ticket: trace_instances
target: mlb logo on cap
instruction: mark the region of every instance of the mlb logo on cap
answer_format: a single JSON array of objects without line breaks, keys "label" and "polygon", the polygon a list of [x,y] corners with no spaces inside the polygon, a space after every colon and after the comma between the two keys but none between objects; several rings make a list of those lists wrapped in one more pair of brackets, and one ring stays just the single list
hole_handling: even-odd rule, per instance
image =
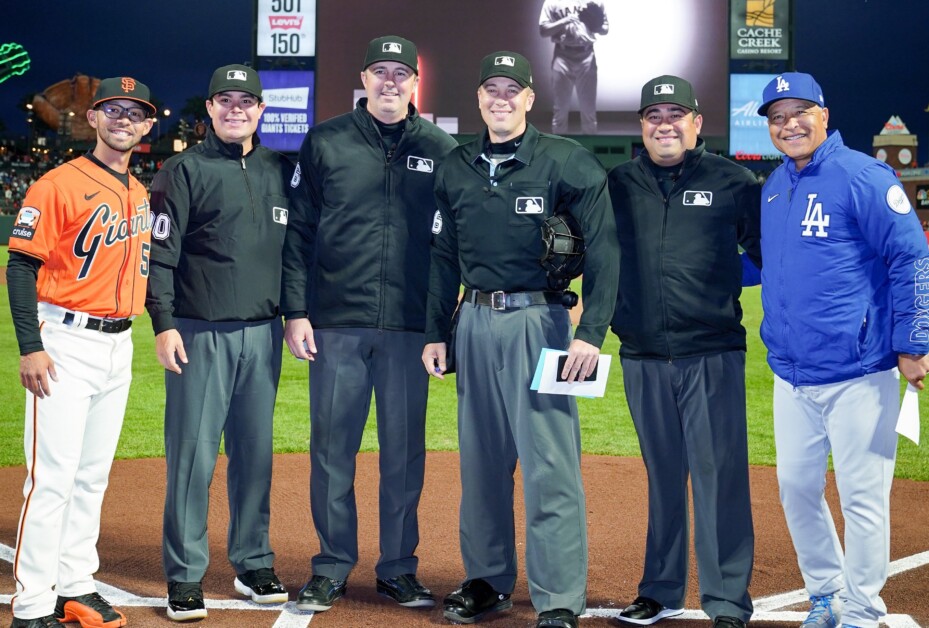
[{"label": "mlb logo on cap", "polygon": [[210,99],[217,93],[228,91],[241,91],[251,94],[260,100],[262,96],[262,88],[259,75],[253,68],[239,64],[232,64],[217,68],[214,72],[210,82],[209,89]]},{"label": "mlb logo on cap", "polygon": [[418,74],[418,58],[417,49],[414,43],[402,37],[394,35],[389,35],[376,38],[369,42],[362,68],[362,72],[376,62],[387,61],[402,63],[412,69],[414,73]]},{"label": "mlb logo on cap", "polygon": [[481,60],[481,71],[479,85],[484,83],[488,79],[494,77],[506,77],[516,81],[521,87],[532,87],[533,83],[530,63],[524,56],[517,52],[506,50],[500,50],[487,55]]},{"label": "mlb logo on cap", "polygon": [[654,90],[654,94],[657,95],[674,94],[675,90],[673,84],[660,84],[655,86]]}]

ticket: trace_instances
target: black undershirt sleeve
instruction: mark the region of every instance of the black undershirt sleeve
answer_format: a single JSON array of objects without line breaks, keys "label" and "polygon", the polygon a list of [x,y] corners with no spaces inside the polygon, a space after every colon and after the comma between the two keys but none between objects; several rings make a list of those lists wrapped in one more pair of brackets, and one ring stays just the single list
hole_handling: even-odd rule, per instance
[{"label": "black undershirt sleeve", "polygon": [[12,318],[21,355],[44,350],[39,330],[37,308],[37,275],[43,261],[21,253],[10,251],[7,269],[7,279],[9,299]]}]

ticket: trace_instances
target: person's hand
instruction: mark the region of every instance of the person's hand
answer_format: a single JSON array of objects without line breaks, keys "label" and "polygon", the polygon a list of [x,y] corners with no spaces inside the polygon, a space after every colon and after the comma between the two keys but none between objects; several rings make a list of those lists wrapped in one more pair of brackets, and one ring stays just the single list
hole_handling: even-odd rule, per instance
[{"label": "person's hand", "polygon": [[584,341],[577,339],[573,339],[568,349],[568,355],[561,376],[566,382],[572,383],[576,381],[582,382],[591,375],[598,362],[600,353],[599,348]]},{"label": "person's hand", "polygon": [[314,361],[317,348],[315,344],[313,328],[308,318],[296,318],[285,321],[284,338],[286,343],[291,353],[298,359]]},{"label": "person's hand", "polygon": [[51,395],[51,389],[49,380],[57,382],[58,380],[54,362],[45,350],[20,356],[20,377],[22,385],[30,392],[41,399]]},{"label": "person's hand", "polygon": [[926,377],[929,370],[929,355],[900,354],[898,357],[898,368],[901,374],[911,385],[920,390],[924,390],[924,385],[923,381]]},{"label": "person's hand", "polygon": [[447,349],[446,343],[441,342],[437,343],[429,343],[425,345],[422,356],[422,361],[427,372],[431,376],[443,380],[447,367],[446,361]]},{"label": "person's hand", "polygon": [[179,361],[184,364],[188,363],[183,341],[179,333],[176,329],[168,329],[156,335],[155,342],[156,353],[159,363],[166,369],[181,375],[182,371],[178,362]]}]

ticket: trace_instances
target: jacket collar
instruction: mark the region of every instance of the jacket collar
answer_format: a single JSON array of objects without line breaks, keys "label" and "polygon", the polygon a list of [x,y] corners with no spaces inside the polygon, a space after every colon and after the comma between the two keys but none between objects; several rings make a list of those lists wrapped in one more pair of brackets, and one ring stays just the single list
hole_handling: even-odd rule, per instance
[{"label": "jacket collar", "polygon": [[[356,122],[366,130],[377,132],[377,128],[367,107],[368,97],[363,97],[358,100],[352,113]],[[405,131],[410,130],[413,126],[418,124],[420,117],[417,110],[411,102],[408,106],[408,112],[405,121]]]},{"label": "jacket collar", "polygon": [[[536,128],[531,124],[527,122],[527,127],[522,140],[513,158],[529,166],[537,144],[539,140],[540,134]],[[480,137],[469,144],[466,149],[466,155],[469,163],[477,163],[484,151],[484,148],[489,141],[489,134],[486,128]]]},{"label": "jacket collar", "polygon": [[783,161],[792,177],[796,177],[802,174],[816,169],[822,161],[838,149],[844,146],[843,140],[838,130],[828,131],[826,140],[816,148],[810,161],[805,167],[798,172],[796,168],[795,160],[786,155],[783,156]]},{"label": "jacket collar", "polygon": [[[218,152],[224,156],[235,159],[241,159],[243,156],[243,146],[239,143],[227,143],[222,141],[216,134],[211,124],[207,130],[207,134],[204,143],[209,148]],[[252,153],[260,144],[260,140],[257,131],[252,137]]]},{"label": "jacket collar", "polygon": [[[698,136],[696,146],[692,149],[685,150],[684,159],[681,165],[681,171],[682,173],[693,169],[705,152],[705,141]],[[643,165],[660,167],[652,161],[646,150],[641,154]]]}]

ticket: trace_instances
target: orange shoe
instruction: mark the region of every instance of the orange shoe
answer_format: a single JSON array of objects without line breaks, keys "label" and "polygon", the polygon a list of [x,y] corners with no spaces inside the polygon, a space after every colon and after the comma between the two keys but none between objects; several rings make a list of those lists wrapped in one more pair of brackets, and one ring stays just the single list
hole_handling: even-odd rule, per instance
[{"label": "orange shoe", "polygon": [[56,605],[54,615],[61,623],[79,622],[82,628],[120,628],[127,625],[127,620],[121,612],[116,610],[97,592],[73,597],[67,597],[59,596]]}]

